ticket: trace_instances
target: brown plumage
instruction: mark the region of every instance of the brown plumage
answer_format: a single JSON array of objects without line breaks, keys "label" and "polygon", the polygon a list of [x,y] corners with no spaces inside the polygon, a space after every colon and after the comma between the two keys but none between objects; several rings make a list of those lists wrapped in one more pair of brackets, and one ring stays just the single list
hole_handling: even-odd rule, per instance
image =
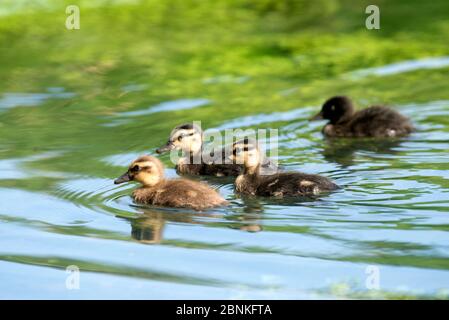
[{"label": "brown plumage", "polygon": [[326,119],[330,121],[322,129],[323,134],[329,137],[397,137],[407,135],[414,130],[413,126],[408,118],[394,110],[385,106],[373,106],[356,112],[350,98],[343,96],[337,96],[329,99],[323,104],[322,109],[312,120]]},{"label": "brown plumage", "polygon": [[236,192],[242,194],[264,196],[269,197],[308,196],[315,195],[322,192],[334,190],[340,188],[334,183],[326,177],[313,174],[308,174],[297,172],[287,172],[277,173],[270,175],[260,175],[260,152],[256,143],[247,139],[236,142],[233,146],[233,153],[231,158],[238,163],[243,163],[245,168],[243,174],[239,175],[235,182]]},{"label": "brown plumage", "polygon": [[220,196],[218,192],[204,183],[183,179],[173,179],[169,180],[164,178],[164,168],[161,162],[157,158],[150,156],[141,156],[132,163],[127,172],[113,182],[117,184],[130,181],[136,181],[141,183],[142,187],[135,189],[132,195],[133,199],[138,203],[149,204],[159,206],[181,208],[189,208],[200,211],[210,208],[227,204],[227,202]]},{"label": "brown plumage", "polygon": [[[175,127],[170,134],[168,142],[163,146],[155,151],[160,154],[174,150],[182,150],[185,156],[181,157],[176,165],[176,172],[179,174],[201,175],[222,176],[237,176],[243,172],[243,165],[230,163],[226,157],[230,152],[225,147],[217,151],[215,155],[206,157],[203,151],[203,134],[201,128],[193,124],[187,123]],[[262,167],[268,172],[274,173],[278,171],[277,166],[268,158],[264,157],[262,161]]]}]

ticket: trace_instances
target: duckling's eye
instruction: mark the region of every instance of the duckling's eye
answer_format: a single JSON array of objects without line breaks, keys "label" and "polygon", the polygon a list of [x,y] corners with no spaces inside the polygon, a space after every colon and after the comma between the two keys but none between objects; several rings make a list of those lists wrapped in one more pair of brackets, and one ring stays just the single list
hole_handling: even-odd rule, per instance
[{"label": "duckling's eye", "polygon": [[138,172],[139,171],[139,167],[140,166],[136,165],[134,166],[129,170],[132,172]]},{"label": "duckling's eye", "polygon": [[233,149],[233,156],[236,156],[237,152],[237,150],[235,149]]},{"label": "duckling's eye", "polygon": [[182,135],[178,136],[177,140],[180,141],[181,141],[183,137],[181,136]]}]

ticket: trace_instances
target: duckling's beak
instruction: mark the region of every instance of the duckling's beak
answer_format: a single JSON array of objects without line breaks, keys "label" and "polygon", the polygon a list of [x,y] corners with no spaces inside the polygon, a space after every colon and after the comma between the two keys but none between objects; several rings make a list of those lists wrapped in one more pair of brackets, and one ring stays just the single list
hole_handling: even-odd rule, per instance
[{"label": "duckling's beak", "polygon": [[173,150],[175,148],[174,144],[170,141],[168,141],[167,144],[157,149],[156,148],[156,153],[160,154]]},{"label": "duckling's beak", "polygon": [[321,110],[320,112],[308,120],[310,121],[323,120],[323,118],[324,120],[323,115]]},{"label": "duckling's beak", "polygon": [[120,184],[122,183],[131,181],[132,179],[129,174],[129,172],[124,173],[122,176],[121,176],[118,178],[114,180],[114,184]]}]

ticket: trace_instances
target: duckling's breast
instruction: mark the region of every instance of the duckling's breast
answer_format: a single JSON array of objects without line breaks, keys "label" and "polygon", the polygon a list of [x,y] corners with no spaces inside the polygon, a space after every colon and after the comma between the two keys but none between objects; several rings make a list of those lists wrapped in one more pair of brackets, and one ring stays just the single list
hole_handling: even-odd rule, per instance
[{"label": "duckling's breast", "polygon": [[349,126],[347,125],[340,125],[326,124],[323,128],[322,132],[325,136],[330,137],[348,137],[352,136],[352,133]]},{"label": "duckling's breast", "polygon": [[236,178],[235,183],[235,189],[237,193],[241,193],[245,194],[254,195],[256,194],[257,184],[255,180],[249,178],[245,175],[240,175]]},{"label": "duckling's breast", "polygon": [[155,199],[156,192],[153,190],[149,188],[139,188],[135,190],[134,190],[132,194],[132,197],[135,202],[145,204],[152,204],[154,201],[154,197]]}]

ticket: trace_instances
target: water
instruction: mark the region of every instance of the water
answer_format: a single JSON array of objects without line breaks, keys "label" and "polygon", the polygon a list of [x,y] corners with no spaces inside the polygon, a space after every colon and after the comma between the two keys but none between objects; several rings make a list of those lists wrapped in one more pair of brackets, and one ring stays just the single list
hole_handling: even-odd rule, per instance
[{"label": "water", "polygon": [[[449,110],[447,48],[449,21],[439,21],[439,29],[415,34],[413,28],[405,25],[401,33],[391,32],[395,19],[385,21],[379,36],[345,24],[323,30],[319,39],[313,30],[290,31],[277,30],[243,7],[232,11],[241,19],[228,21],[215,10],[176,12],[166,18],[151,2],[127,6],[125,1],[113,7],[88,7],[80,31],[56,31],[51,25],[60,21],[52,10],[26,14],[26,19],[16,13],[1,16],[0,31],[1,58],[0,74],[4,81],[0,94],[0,298],[92,298],[219,299],[449,298]],[[279,128],[279,160],[285,169],[329,176],[344,188],[315,200],[286,201],[235,197],[232,179],[200,178],[217,187],[231,206],[198,213],[187,210],[153,208],[134,204],[129,196],[136,185],[113,185],[113,179],[119,176],[133,159],[162,145],[175,124],[201,119],[204,129]],[[409,137],[395,140],[325,140],[319,131],[324,123],[307,121],[328,96],[343,92],[353,97],[357,104],[388,103],[412,119],[418,130]],[[428,16],[429,25],[448,4],[437,1],[433,7],[419,7],[420,20]],[[69,290],[66,285],[68,265],[80,268],[80,289]],[[350,21],[360,10],[340,4],[330,12],[343,21]],[[177,177],[168,155],[162,156],[168,177]],[[205,29],[208,22],[202,15],[211,15],[221,23]],[[379,275],[379,289],[372,291],[372,275]]]}]

